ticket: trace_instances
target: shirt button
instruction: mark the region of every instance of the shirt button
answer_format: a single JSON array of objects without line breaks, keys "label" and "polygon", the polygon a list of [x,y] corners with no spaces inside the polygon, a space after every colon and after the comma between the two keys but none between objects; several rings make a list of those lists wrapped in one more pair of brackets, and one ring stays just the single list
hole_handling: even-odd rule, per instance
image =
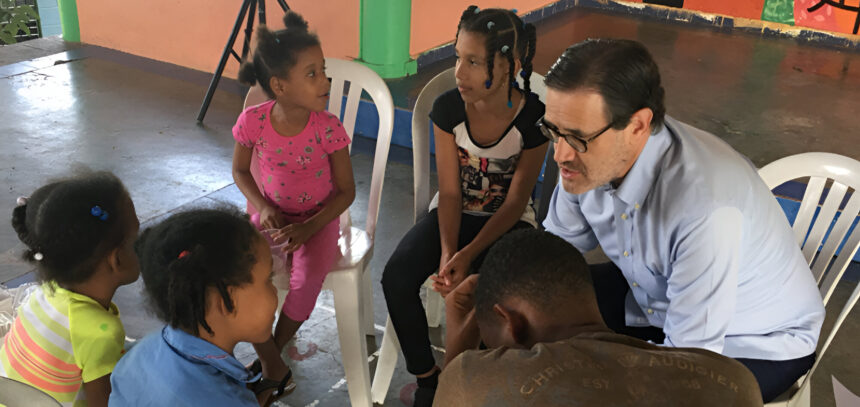
[{"label": "shirt button", "polygon": [[622,213],[621,216],[622,219],[625,220],[629,217],[627,215],[626,213]]},{"label": "shirt button", "polygon": [[639,287],[639,284],[637,282],[633,282],[632,285],[634,287]]},{"label": "shirt button", "polygon": [[648,314],[652,314],[654,313],[653,309],[649,308],[648,310],[647,308],[647,312]]},{"label": "shirt button", "polygon": [[640,210],[640,205],[637,203],[635,203],[634,206],[634,208],[638,210],[639,208]]},{"label": "shirt button", "polygon": [[624,257],[628,257],[629,256],[629,252],[628,251],[624,251],[623,254]]}]

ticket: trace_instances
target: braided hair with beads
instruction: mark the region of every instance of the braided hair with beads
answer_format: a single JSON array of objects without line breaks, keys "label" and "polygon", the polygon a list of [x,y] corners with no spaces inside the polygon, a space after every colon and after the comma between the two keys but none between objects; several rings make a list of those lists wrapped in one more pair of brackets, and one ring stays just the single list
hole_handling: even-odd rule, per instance
[{"label": "braided hair with beads", "polygon": [[458,24],[457,37],[462,30],[484,35],[486,41],[488,81],[484,84],[489,89],[493,80],[493,69],[497,52],[509,62],[508,75],[508,106],[512,107],[511,96],[512,88],[517,87],[515,76],[515,60],[519,58],[522,68],[520,73],[524,83],[524,90],[527,95],[530,91],[530,78],[533,68],[532,64],[536,47],[536,35],[535,26],[530,23],[526,24],[516,15],[515,11],[496,8],[482,10],[473,4],[464,11]]}]

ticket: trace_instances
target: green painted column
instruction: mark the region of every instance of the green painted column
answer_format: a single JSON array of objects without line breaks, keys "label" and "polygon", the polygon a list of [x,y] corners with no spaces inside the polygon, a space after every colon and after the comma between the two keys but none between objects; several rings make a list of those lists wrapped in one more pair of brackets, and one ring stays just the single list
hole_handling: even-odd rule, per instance
[{"label": "green painted column", "polygon": [[357,60],[371,68],[384,78],[397,78],[416,73],[417,69],[417,62],[409,56],[411,17],[411,0],[361,0],[360,7],[360,52]]},{"label": "green painted column", "polygon": [[75,42],[81,42],[76,0],[58,0],[63,39],[66,41]]}]

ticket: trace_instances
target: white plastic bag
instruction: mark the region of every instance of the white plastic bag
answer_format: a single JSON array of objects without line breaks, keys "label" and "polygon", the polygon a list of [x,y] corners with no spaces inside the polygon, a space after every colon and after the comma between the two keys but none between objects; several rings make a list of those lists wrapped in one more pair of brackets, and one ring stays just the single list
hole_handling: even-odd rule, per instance
[{"label": "white plastic bag", "polygon": [[16,317],[19,306],[26,302],[30,294],[40,285],[37,283],[27,283],[18,287],[12,288],[7,288],[0,283],[0,342],[11,329]]}]

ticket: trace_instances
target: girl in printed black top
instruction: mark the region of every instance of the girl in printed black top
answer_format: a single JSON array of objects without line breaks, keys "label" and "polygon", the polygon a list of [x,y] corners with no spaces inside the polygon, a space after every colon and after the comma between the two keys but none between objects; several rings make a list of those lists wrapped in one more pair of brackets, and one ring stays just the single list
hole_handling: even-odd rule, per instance
[{"label": "girl in printed black top", "polygon": [[[439,372],[430,347],[426,317],[419,295],[421,284],[439,268],[438,276],[432,276],[434,288],[444,296],[480,265],[487,250],[498,238],[514,228],[536,226],[535,216],[530,197],[540,171],[547,147],[546,140],[534,124],[544,114],[544,106],[530,90],[529,84],[535,47],[535,27],[525,23],[513,12],[501,9],[480,10],[471,5],[461,16],[455,44],[457,88],[439,96],[435,102],[430,117],[434,123],[439,192],[431,204],[430,212],[411,229],[401,241],[385,268],[382,282],[390,316],[406,359],[408,371],[418,377],[415,406],[428,406],[432,404]],[[514,78],[519,71],[524,80],[524,91],[518,88]]]}]

